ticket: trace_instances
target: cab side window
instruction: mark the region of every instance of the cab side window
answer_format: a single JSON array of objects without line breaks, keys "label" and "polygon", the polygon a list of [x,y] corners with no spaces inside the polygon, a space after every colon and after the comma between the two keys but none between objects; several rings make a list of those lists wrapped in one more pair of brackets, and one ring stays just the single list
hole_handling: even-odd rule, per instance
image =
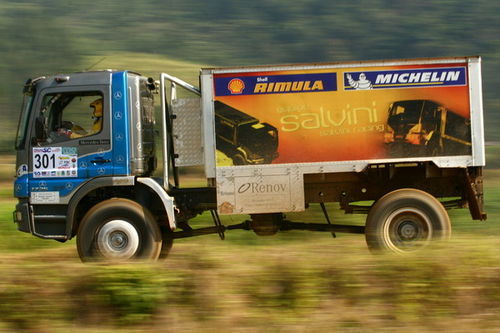
[{"label": "cab side window", "polygon": [[216,132],[219,137],[229,142],[234,144],[234,142],[235,126],[229,122],[221,118],[217,117],[216,118]]},{"label": "cab side window", "polygon": [[103,97],[101,93],[97,92],[73,92],[69,93],[58,93],[45,95],[42,102],[42,106],[41,115],[44,120],[48,136],[47,143],[57,142],[61,142],[73,139],[91,136],[97,134],[102,131],[103,107]]},{"label": "cab side window", "polygon": [[422,122],[423,129],[426,131],[431,131],[435,130],[439,123],[440,119],[438,115],[439,105],[435,103],[427,101],[426,101],[423,109],[421,122]]}]

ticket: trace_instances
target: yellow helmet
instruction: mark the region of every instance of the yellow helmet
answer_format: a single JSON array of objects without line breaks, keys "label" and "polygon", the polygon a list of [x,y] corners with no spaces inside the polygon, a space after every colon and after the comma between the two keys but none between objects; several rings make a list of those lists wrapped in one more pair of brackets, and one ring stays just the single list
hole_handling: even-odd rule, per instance
[{"label": "yellow helmet", "polygon": [[101,98],[99,98],[90,103],[90,107],[94,108],[93,115],[93,116],[98,118],[103,116],[103,99]]}]

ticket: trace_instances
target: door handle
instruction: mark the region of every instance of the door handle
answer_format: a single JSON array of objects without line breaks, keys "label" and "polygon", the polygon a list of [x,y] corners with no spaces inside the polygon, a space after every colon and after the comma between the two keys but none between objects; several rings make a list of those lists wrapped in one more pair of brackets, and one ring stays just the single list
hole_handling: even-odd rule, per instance
[{"label": "door handle", "polygon": [[89,162],[96,164],[100,164],[112,162],[111,161],[110,159],[94,159],[96,160],[92,160]]}]

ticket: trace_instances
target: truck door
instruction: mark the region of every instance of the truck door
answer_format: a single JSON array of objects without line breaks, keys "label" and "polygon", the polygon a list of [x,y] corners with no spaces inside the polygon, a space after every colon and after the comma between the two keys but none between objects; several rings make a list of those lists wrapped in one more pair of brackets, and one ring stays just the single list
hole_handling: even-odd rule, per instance
[{"label": "truck door", "polygon": [[29,186],[32,204],[66,204],[70,198],[69,194],[90,178],[113,174],[111,152],[109,114],[109,94],[105,88],[94,87],[86,90],[68,88],[64,90],[46,89],[42,90],[36,101],[36,117],[33,131],[37,134],[33,140],[29,165]]}]

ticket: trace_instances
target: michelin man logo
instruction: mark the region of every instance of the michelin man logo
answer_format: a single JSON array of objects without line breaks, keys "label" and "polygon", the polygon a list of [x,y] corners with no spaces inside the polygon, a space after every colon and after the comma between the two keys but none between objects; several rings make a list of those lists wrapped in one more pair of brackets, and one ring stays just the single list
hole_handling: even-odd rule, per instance
[{"label": "michelin man logo", "polygon": [[367,90],[372,89],[372,84],[370,80],[367,80],[366,76],[363,72],[359,74],[359,78],[358,80],[354,80],[351,74],[346,74],[349,84],[351,87],[357,90]]}]

